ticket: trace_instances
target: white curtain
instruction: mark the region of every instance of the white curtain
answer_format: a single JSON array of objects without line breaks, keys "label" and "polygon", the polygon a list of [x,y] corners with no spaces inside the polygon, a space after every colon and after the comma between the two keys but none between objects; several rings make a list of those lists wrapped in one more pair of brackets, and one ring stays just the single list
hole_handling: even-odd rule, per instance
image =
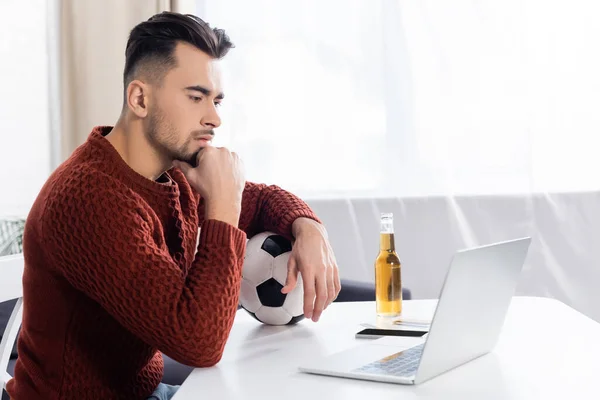
[{"label": "white curtain", "polygon": [[0,1],[3,19],[0,25],[0,180],[0,219],[19,217],[26,215],[35,197],[50,172],[50,143],[49,126],[48,73],[46,40],[47,22],[46,18],[47,8],[46,0],[21,1],[17,0]]},{"label": "white curtain", "polygon": [[442,0],[309,0],[292,2],[272,0],[198,0],[196,13],[213,25],[226,30],[237,47],[224,59],[226,97],[222,109],[224,125],[218,130],[216,142],[241,153],[250,179],[281,185],[307,199],[327,224],[343,277],[373,281],[373,263],[377,250],[379,212],[394,212],[398,246],[403,265],[404,284],[412,289],[416,298],[437,297],[451,256],[456,249],[529,235],[534,239],[517,293],[557,298],[600,321],[599,262],[600,160],[597,156],[600,127],[600,23],[599,1],[515,0],[446,1]]}]

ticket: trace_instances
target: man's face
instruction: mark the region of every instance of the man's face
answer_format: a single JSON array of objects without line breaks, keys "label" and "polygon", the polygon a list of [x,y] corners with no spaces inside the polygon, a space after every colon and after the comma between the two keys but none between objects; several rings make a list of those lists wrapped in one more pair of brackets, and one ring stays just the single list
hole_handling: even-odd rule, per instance
[{"label": "man's face", "polygon": [[217,108],[223,97],[220,81],[220,75],[217,61],[193,46],[181,43],[176,46],[174,54],[178,66],[169,70],[162,80],[160,87],[154,87],[145,122],[145,131],[148,139],[162,155],[174,160],[179,160],[195,165],[197,156],[201,148],[210,145],[214,133],[213,129],[218,127],[221,123]]}]

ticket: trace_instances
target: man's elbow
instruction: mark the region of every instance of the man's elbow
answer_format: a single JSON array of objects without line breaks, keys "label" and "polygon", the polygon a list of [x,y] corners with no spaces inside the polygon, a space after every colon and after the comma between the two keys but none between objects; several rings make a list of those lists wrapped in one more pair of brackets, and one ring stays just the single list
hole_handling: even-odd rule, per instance
[{"label": "man's elbow", "polygon": [[206,368],[215,366],[221,359],[224,351],[215,351],[210,354],[203,354],[191,361],[190,365],[196,368]]},{"label": "man's elbow", "polygon": [[187,341],[184,345],[180,346],[172,358],[180,363],[196,368],[202,368],[211,367],[217,364],[222,358],[227,340],[227,335],[220,335],[216,337],[213,336],[209,338],[205,336],[196,337],[194,340]]},{"label": "man's elbow", "polygon": [[222,354],[218,354],[217,356],[203,360],[199,363],[197,364],[197,368],[205,368],[212,367],[219,363],[222,357]]},{"label": "man's elbow", "polygon": [[220,346],[213,348],[200,348],[195,351],[179,352],[176,354],[170,355],[166,353],[169,357],[182,364],[196,368],[205,368],[214,366],[220,361],[223,355],[224,346]]}]

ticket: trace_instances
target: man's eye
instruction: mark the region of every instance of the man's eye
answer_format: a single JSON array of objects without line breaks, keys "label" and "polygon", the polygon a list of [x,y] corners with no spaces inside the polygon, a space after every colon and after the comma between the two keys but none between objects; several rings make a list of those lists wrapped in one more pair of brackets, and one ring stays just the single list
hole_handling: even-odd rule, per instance
[{"label": "man's eye", "polygon": [[215,107],[220,107],[221,106],[221,102],[215,102],[214,105],[215,103]]},{"label": "man's eye", "polygon": [[201,97],[193,96],[189,96],[192,101],[196,103],[200,102],[202,99]]}]

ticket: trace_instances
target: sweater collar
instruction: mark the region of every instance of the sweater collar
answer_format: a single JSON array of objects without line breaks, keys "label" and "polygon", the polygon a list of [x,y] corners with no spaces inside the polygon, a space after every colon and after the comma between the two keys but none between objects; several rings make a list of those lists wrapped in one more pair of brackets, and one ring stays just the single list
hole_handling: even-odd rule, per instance
[{"label": "sweater collar", "polygon": [[123,159],[118,152],[105,137],[114,128],[111,126],[98,126],[93,128],[89,136],[88,141],[92,146],[102,151],[108,157],[112,170],[126,180],[129,184],[145,188],[154,192],[172,194],[179,194],[178,186],[167,171],[161,178],[163,181],[166,176],[168,182],[162,183],[151,180],[141,175],[131,168]]}]

